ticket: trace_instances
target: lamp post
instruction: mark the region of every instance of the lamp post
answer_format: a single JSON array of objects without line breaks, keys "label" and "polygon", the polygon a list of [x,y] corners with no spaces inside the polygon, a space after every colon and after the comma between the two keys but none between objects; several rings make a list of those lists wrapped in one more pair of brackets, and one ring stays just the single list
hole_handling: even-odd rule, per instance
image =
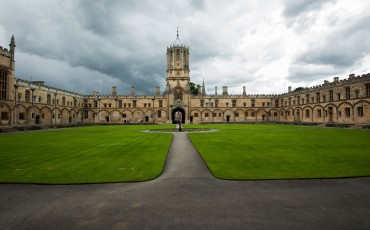
[{"label": "lamp post", "polygon": [[152,98],[153,104],[153,125],[155,122],[155,112],[154,108],[155,96]]}]

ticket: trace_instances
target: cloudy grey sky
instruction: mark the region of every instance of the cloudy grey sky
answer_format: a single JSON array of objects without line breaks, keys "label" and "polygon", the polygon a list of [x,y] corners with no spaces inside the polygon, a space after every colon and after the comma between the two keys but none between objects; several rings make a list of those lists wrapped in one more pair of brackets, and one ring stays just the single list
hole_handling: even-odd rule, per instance
[{"label": "cloudy grey sky", "polygon": [[370,1],[358,0],[271,0],[267,1],[253,0],[246,1],[222,0],[127,0],[123,1],[119,0],[0,0],[1,9],[0,18],[0,46],[7,47],[14,33],[16,42],[16,77],[28,80],[42,80],[52,86],[85,94],[97,91],[103,94],[109,94],[113,85],[117,86],[119,94],[129,94],[132,83],[141,94],[154,94],[156,84],[161,86],[162,93],[165,86],[166,68],[166,47],[176,40],[176,28],[179,27],[180,40],[190,48],[191,60],[191,81],[201,85],[203,77],[207,87],[207,93],[214,93],[214,87],[218,86],[220,92],[223,85],[229,86],[229,93],[242,93],[242,86],[245,85],[248,93],[284,93],[289,85],[293,87],[317,85],[336,76],[346,78],[351,73],[358,75],[370,72]]}]

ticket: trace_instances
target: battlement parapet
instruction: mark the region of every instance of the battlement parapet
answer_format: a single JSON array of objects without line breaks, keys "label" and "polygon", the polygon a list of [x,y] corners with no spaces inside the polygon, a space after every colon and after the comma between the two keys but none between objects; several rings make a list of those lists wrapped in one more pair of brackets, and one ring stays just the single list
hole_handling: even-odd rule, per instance
[{"label": "battlement parapet", "polygon": [[350,74],[348,78],[346,79],[339,80],[339,77],[334,77],[334,81],[330,82],[327,80],[324,81],[324,84],[316,85],[317,86],[306,87],[301,90],[297,91],[293,91],[285,93],[279,95],[280,97],[287,96],[294,96],[303,94],[307,94],[320,90],[325,90],[337,87],[342,87],[353,84],[358,83],[369,81],[370,81],[370,73],[366,73],[368,74],[364,74],[356,76],[354,75],[356,74]]},{"label": "battlement parapet", "polygon": [[1,46],[0,47],[0,54],[7,57],[11,57],[10,49],[9,51],[8,49]]}]

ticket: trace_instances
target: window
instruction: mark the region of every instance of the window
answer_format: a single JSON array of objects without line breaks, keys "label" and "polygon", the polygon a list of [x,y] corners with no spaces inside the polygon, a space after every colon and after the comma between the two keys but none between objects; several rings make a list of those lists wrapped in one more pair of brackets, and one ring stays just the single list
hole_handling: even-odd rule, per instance
[{"label": "window", "polygon": [[306,118],[309,118],[310,114],[310,112],[307,108],[305,111]]},{"label": "window", "polygon": [[88,111],[86,109],[84,112],[84,118],[87,119],[88,119]]},{"label": "window", "polygon": [[151,103],[148,103],[148,107],[151,107]]},{"label": "window", "polygon": [[287,111],[287,115],[290,116],[290,111]]},{"label": "window", "polygon": [[246,102],[245,103],[244,101],[243,106],[246,107]]},{"label": "window", "polygon": [[215,100],[215,107],[218,107],[218,100]]},{"label": "window", "polygon": [[310,103],[309,102],[309,94],[306,94],[306,104]]},{"label": "window", "polygon": [[125,109],[127,104],[125,102],[124,104],[123,102],[123,106]]},{"label": "window", "polygon": [[105,109],[107,107],[107,103],[105,103],[103,105]]},{"label": "window", "polygon": [[275,107],[278,107],[279,105],[279,100],[277,98],[275,101]]},{"label": "window", "polygon": [[357,111],[358,117],[363,117],[364,115],[363,111],[363,107],[357,107]]},{"label": "window", "polygon": [[370,84],[366,84],[366,97],[370,97]]},{"label": "window", "polygon": [[45,119],[45,115],[46,114],[42,113],[42,119]]},{"label": "window", "polygon": [[50,104],[51,102],[51,95],[49,94],[47,94],[47,104]]},{"label": "window", "polygon": [[316,95],[316,102],[319,103],[320,103],[320,92],[317,92]]},{"label": "window", "polygon": [[318,109],[317,112],[317,117],[320,118],[321,118],[322,114],[321,116],[321,109]]},{"label": "window", "polygon": [[161,111],[159,111],[161,110],[157,111],[157,117],[160,118],[161,118]]},{"label": "window", "polygon": [[355,90],[355,97],[358,98],[359,98],[359,90]]},{"label": "window", "polygon": [[239,117],[239,113],[237,112],[235,112],[235,117]]},{"label": "window", "polygon": [[278,113],[276,112],[274,112],[274,116],[277,117],[278,115]]},{"label": "window", "polygon": [[281,116],[285,115],[284,114],[283,110],[282,112],[281,110]]},{"label": "window", "polygon": [[207,113],[205,113],[205,117],[209,117],[209,114]]},{"label": "window", "polygon": [[251,107],[255,107],[255,99],[252,99],[251,102]]},{"label": "window", "polygon": [[1,112],[1,120],[8,120],[8,113],[6,112]]},{"label": "window", "polygon": [[346,117],[350,117],[351,113],[350,115],[350,108],[346,107],[348,108],[345,108],[345,113]]},{"label": "window", "polygon": [[265,102],[262,102],[262,107],[265,107]]},{"label": "window", "polygon": [[159,107],[162,108],[163,106],[163,101],[161,100],[159,100]]},{"label": "window", "polygon": [[144,103],[144,107],[148,106],[146,105],[148,104]]},{"label": "window", "polygon": [[330,90],[329,93],[329,101],[331,101],[331,102],[334,100],[333,97],[334,99],[333,94],[333,90]]},{"label": "window", "polygon": [[213,117],[217,117],[217,114],[215,113],[212,114]]},{"label": "window", "polygon": [[270,102],[267,102],[267,107],[270,107]]},{"label": "window", "polygon": [[297,104],[300,105],[300,96],[297,96]]},{"label": "window", "polygon": [[321,96],[323,97],[323,102],[326,102],[326,95]]},{"label": "window", "polygon": [[65,97],[62,97],[62,106],[65,106],[66,102],[66,101]]},{"label": "window", "polygon": [[337,96],[338,100],[341,100],[341,96],[340,93],[337,93]]},{"label": "window", "polygon": [[312,103],[316,102],[314,101],[314,97],[311,97],[311,103]]},{"label": "window", "polygon": [[126,118],[127,117],[126,113],[123,113],[122,116],[122,118]]},{"label": "window", "polygon": [[97,108],[98,106],[98,101],[95,100],[94,103],[94,107]]},{"label": "window", "polygon": [[198,113],[194,113],[194,117],[198,117]]},{"label": "window", "polygon": [[25,92],[25,100],[26,102],[30,102],[30,92],[31,91],[27,90]]},{"label": "window", "polygon": [[245,116],[248,117],[248,112],[245,112]]},{"label": "window", "polygon": [[122,108],[122,100],[118,100],[118,107],[121,108]]},{"label": "window", "polygon": [[232,100],[232,107],[236,107],[236,100]]},{"label": "window", "polygon": [[23,113],[19,113],[19,120],[24,120],[25,118],[25,114]]},{"label": "window", "polygon": [[289,106],[291,106],[291,98],[289,98]]},{"label": "window", "polygon": [[255,112],[252,112],[251,115],[253,118],[255,116]]},{"label": "window", "polygon": [[200,100],[200,107],[204,107],[204,100]]},{"label": "window", "polygon": [[3,71],[0,71],[0,100],[2,99],[4,99],[2,100],[7,99],[7,92],[8,94],[7,90],[8,84],[7,76],[7,72]]},{"label": "window", "polygon": [[[133,108],[136,108],[136,100],[133,100]],[[129,107],[130,107],[130,106],[129,105]]]},{"label": "window", "polygon": [[350,87],[345,87],[346,95],[346,99],[350,99],[350,93],[351,95]]},{"label": "window", "polygon": [[228,107],[229,106],[229,102],[226,102],[226,107]]}]

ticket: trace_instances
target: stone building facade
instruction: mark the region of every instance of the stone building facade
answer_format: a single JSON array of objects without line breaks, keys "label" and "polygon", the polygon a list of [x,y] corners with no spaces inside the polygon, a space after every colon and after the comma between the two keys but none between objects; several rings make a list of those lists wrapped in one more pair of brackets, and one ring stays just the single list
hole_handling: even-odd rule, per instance
[{"label": "stone building facade", "polygon": [[91,123],[117,123],[121,124],[136,123],[156,123],[160,124],[182,122],[182,123],[261,122],[267,121],[276,122],[294,122],[355,125],[370,124],[370,73],[359,76],[352,74],[347,79],[341,80],[336,76],[332,82],[326,81],[322,85],[293,91],[289,88],[287,93],[276,95],[247,95],[244,85],[242,94],[229,96],[227,86],[223,86],[221,95],[217,93],[217,87],[213,95],[206,94],[204,84],[198,95],[192,95],[190,88],[190,75],[189,48],[182,44],[177,36],[176,41],[167,48],[166,88],[162,94],[158,86],[155,95],[136,95],[134,85],[129,95],[119,95],[113,85],[111,95],[101,95],[95,92],[90,95],[84,95],[48,86],[41,82],[33,82],[15,78],[15,53],[16,43],[12,36],[9,50],[0,46],[0,126],[46,126]]}]

